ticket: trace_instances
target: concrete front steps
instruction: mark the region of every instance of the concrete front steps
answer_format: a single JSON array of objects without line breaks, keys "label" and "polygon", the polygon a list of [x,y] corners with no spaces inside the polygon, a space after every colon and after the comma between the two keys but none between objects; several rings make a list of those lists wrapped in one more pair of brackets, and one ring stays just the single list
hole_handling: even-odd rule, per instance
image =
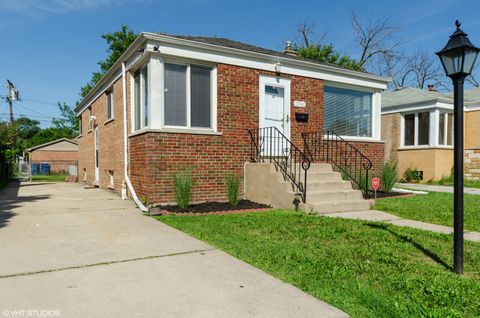
[{"label": "concrete front steps", "polygon": [[342,180],[341,173],[333,171],[331,164],[319,163],[315,163],[309,168],[307,176],[307,200],[306,204],[302,204],[302,209],[309,213],[327,214],[330,213],[369,210],[374,201],[364,199],[361,191],[353,189],[351,182]]},{"label": "concrete front steps", "polygon": [[275,208],[292,209],[299,209],[308,213],[329,214],[327,213],[346,212],[368,210],[373,202],[370,200],[364,200],[360,190],[353,190],[351,182],[342,180],[340,173],[333,171],[331,164],[322,164],[318,163],[312,164],[307,174],[307,203],[300,203],[301,194],[296,192],[290,181],[285,179],[280,171],[271,163],[245,163],[245,170],[244,197],[254,202],[262,203],[270,205]]}]

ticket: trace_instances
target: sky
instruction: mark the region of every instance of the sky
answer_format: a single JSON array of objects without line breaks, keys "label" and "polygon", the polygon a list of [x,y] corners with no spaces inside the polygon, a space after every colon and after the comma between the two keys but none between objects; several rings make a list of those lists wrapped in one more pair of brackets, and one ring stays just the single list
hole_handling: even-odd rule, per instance
[{"label": "sky", "polygon": [[[43,128],[50,125],[52,117],[60,117],[56,102],[65,102],[73,107],[79,99],[80,87],[90,80],[92,72],[99,70],[97,62],[107,56],[105,41],[101,38],[101,34],[118,30],[122,23],[131,27],[135,32],[150,31],[174,34],[213,36],[224,37],[279,51],[283,50],[286,40],[292,39],[298,24],[303,21],[316,21],[316,35],[326,34],[323,41],[334,44],[337,49],[354,57],[359,54],[350,20],[352,9],[362,19],[390,16],[391,23],[399,28],[398,37],[406,41],[402,49],[407,52],[413,52],[421,48],[433,54],[444,46],[454,29],[454,20],[459,19],[462,23],[462,29],[468,34],[471,41],[480,47],[480,0],[370,1],[357,1],[338,0],[334,1],[274,0],[177,0],[173,1],[153,0],[0,0],[0,35],[2,42],[0,49],[0,96],[7,94],[6,79],[12,80],[20,92],[22,100],[14,103],[15,117],[23,115],[40,121]],[[0,121],[8,120],[6,100],[0,99]]]}]

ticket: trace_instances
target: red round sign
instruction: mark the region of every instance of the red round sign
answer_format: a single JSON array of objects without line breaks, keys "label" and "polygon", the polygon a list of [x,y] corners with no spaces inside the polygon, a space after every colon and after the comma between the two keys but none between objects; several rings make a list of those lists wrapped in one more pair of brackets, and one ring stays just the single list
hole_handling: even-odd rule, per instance
[{"label": "red round sign", "polygon": [[379,178],[373,178],[372,181],[372,186],[374,190],[378,190],[379,186],[380,183]]}]

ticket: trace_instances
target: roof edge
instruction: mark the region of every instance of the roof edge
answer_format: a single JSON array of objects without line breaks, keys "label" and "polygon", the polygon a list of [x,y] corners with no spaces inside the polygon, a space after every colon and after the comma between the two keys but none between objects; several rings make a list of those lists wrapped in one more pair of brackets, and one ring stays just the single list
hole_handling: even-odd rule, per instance
[{"label": "roof edge", "polygon": [[75,145],[78,145],[78,142],[73,140],[74,139],[63,138],[59,138],[61,139],[58,139],[45,143],[29,148],[25,149],[25,151],[29,152],[47,146],[60,142],[65,141],[69,142]]},{"label": "roof edge", "polygon": [[391,82],[391,78],[384,77],[379,75],[356,71],[343,68],[322,63],[317,63],[305,60],[277,56],[233,48],[207,43],[200,42],[156,33],[146,32],[141,32],[139,35],[108,71],[102,76],[98,83],[96,83],[90,91],[73,110],[77,113],[84,108],[89,101],[108,80],[120,67],[122,63],[130,57],[143,42],[148,40],[157,41],[163,41],[174,44],[180,44],[216,50],[222,52],[229,52],[245,56],[265,58],[266,57],[273,57],[281,61],[287,62],[293,65],[298,66],[309,67],[313,69],[334,73],[346,76],[350,76],[360,78],[366,80],[376,81],[386,85]]}]

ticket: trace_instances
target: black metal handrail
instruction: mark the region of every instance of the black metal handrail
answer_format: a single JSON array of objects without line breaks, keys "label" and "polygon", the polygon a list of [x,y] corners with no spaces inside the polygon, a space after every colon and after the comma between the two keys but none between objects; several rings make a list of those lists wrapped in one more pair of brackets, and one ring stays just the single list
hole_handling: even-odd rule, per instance
[{"label": "black metal handrail", "polygon": [[302,202],[306,203],[307,179],[307,171],[310,167],[310,159],[283,134],[275,127],[264,127],[266,128],[252,129],[247,130],[251,137],[251,147],[250,160],[253,162],[267,162],[274,163],[275,167],[279,169],[282,173],[284,178],[289,180],[296,191],[301,193]]},{"label": "black metal handrail", "polygon": [[333,164],[341,172],[343,177],[346,177],[356,184],[362,191],[365,197],[369,198],[369,172],[372,166],[371,160],[352,144],[345,140],[335,132],[326,130],[321,131],[302,133],[302,137],[304,141],[304,151],[312,162],[324,162]]}]

